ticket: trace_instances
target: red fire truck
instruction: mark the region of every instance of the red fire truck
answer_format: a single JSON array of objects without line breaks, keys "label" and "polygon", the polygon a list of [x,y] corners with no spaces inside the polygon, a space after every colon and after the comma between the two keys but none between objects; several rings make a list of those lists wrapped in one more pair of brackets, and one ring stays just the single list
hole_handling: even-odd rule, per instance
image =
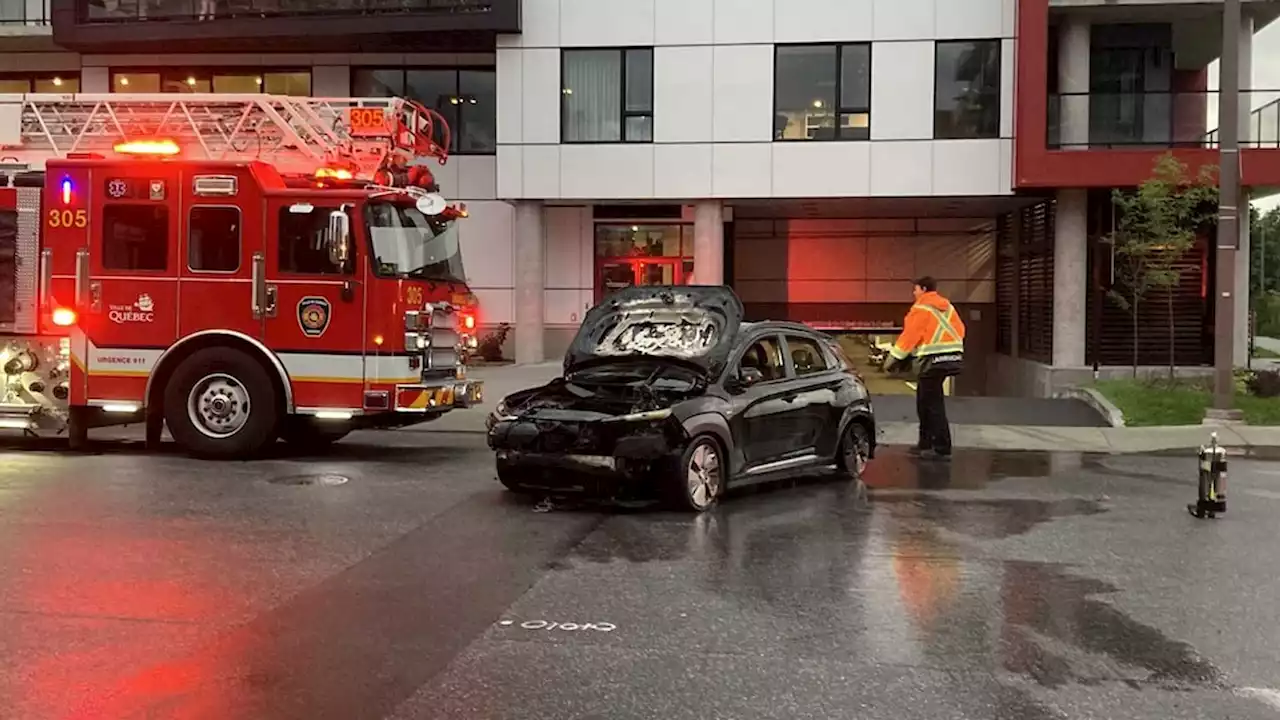
[{"label": "red fire truck", "polygon": [[447,159],[448,127],[438,114],[404,99],[315,99],[257,95],[0,95],[0,205],[0,427],[41,435],[67,434],[73,447],[84,445],[89,428],[143,422],[149,446],[159,443],[164,427],[186,451],[209,458],[249,458],[277,439],[308,444],[332,442],[354,429],[397,427],[429,420],[481,400],[481,384],[466,377],[467,350],[475,346],[476,303],[465,282],[456,224],[467,210],[444,201],[422,158]]}]

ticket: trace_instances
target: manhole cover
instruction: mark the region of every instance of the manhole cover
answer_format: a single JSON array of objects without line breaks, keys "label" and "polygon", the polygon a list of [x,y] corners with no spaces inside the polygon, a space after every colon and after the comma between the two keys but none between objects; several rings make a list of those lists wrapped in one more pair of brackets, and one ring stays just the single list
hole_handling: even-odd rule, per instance
[{"label": "manhole cover", "polygon": [[347,483],[350,478],[335,474],[305,474],[301,475],[284,476],[272,479],[269,483],[296,486],[337,486]]}]

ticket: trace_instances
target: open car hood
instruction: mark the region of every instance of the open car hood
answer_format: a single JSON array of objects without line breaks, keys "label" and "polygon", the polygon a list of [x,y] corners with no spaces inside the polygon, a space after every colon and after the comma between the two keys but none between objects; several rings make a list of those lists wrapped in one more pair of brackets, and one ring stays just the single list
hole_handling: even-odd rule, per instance
[{"label": "open car hood", "polygon": [[710,376],[717,374],[727,359],[743,317],[743,306],[736,294],[727,286],[650,286],[628,288],[614,293],[588,311],[565,357],[565,373],[601,362],[632,358],[666,358],[698,366]]}]

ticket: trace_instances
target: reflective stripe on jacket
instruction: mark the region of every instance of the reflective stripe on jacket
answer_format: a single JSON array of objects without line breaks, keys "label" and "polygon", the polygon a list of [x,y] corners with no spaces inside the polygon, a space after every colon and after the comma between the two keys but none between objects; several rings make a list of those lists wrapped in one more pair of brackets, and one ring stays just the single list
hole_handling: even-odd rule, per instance
[{"label": "reflective stripe on jacket", "polygon": [[923,357],[945,353],[963,352],[965,326],[954,306],[935,291],[922,294],[907,314],[904,323],[904,330],[890,350],[890,355],[898,361],[912,355]]}]

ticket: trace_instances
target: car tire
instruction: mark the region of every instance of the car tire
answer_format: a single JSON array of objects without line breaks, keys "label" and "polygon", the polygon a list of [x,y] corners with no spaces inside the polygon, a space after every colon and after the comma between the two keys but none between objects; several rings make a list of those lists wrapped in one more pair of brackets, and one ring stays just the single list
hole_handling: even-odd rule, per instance
[{"label": "car tire", "polygon": [[865,424],[857,420],[852,420],[846,426],[841,438],[838,461],[839,469],[853,479],[861,481],[870,457],[870,434]]},{"label": "car tire", "polygon": [[213,347],[198,351],[181,362],[171,378],[164,395],[164,418],[175,441],[193,455],[213,459],[244,459],[254,457],[277,438],[280,422],[281,400],[265,368],[249,355],[233,348]]},{"label": "car tire", "polygon": [[726,456],[720,443],[712,435],[700,435],[691,440],[666,478],[666,493],[669,503],[673,508],[689,512],[701,513],[712,509],[723,495],[726,483]]}]

